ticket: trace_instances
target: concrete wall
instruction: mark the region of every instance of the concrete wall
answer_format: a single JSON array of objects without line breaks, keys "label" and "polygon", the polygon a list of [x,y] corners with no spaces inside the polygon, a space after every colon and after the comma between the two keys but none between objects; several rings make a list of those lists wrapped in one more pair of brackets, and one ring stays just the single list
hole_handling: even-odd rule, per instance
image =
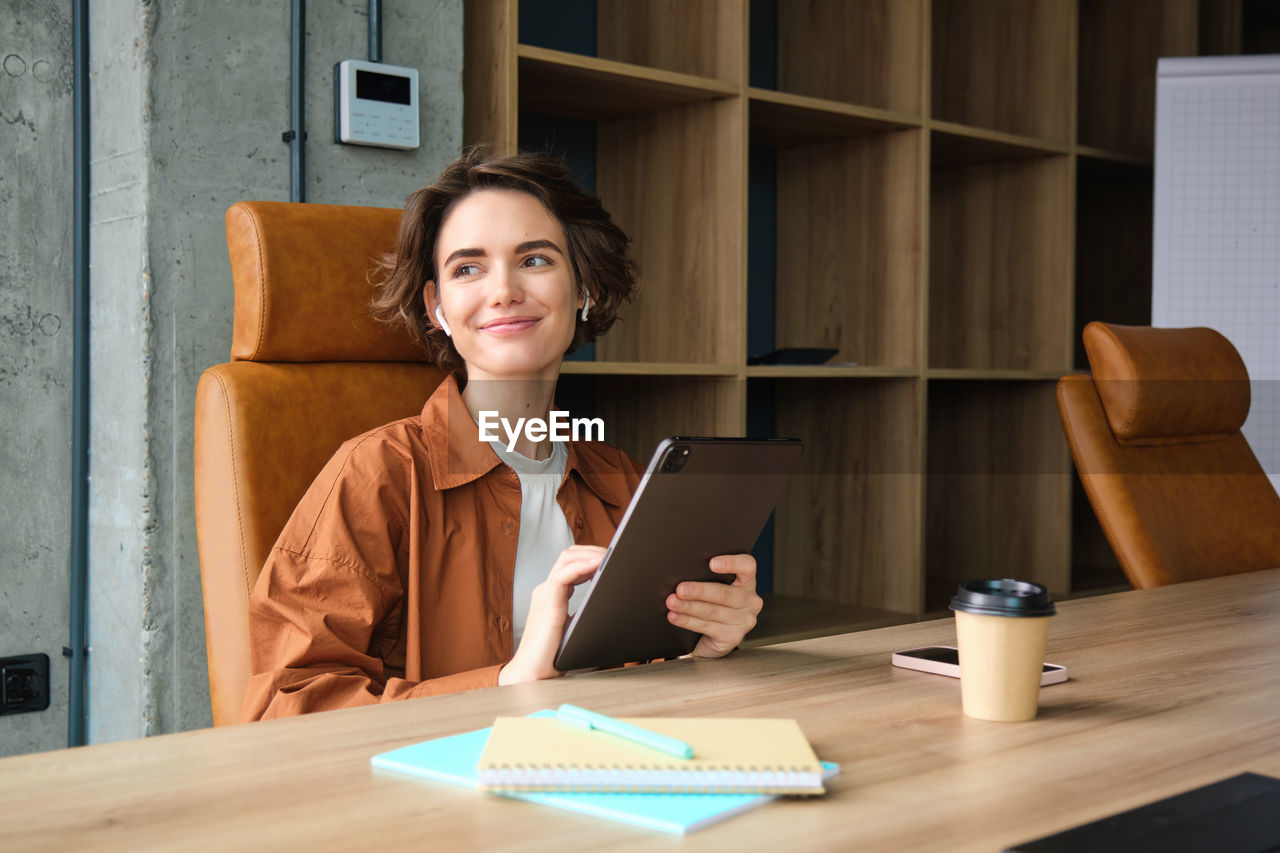
[{"label": "concrete wall", "polygon": [[[209,725],[210,717],[192,491],[192,415],[196,383],[203,369],[227,359],[231,332],[232,290],[223,227],[224,210],[238,199],[289,199],[289,149],[280,136],[289,126],[289,4],[235,0],[215,4],[174,0],[96,0],[91,10],[92,162],[92,426],[90,587],[90,742],[102,742]],[[311,0],[307,28],[307,201],[395,206],[457,155],[461,142],[462,0],[394,0],[384,3],[383,61],[419,68],[423,143],[417,151],[399,153],[332,143],[332,64],[341,59],[367,57],[367,4],[362,0]],[[27,309],[63,319],[40,362],[62,378],[70,374],[70,238],[61,224],[63,245],[40,247],[41,257],[59,255],[67,273],[19,276],[25,290],[10,303],[7,277],[0,292],[4,314]],[[65,100],[66,130],[4,162],[0,193],[36,162],[65,184],[65,223],[70,223],[70,99]],[[32,510],[30,528],[43,530],[55,507],[61,526],[48,534],[50,554],[18,538],[6,551],[30,551],[65,579],[69,462],[60,481],[38,486],[49,509]],[[67,459],[70,396],[63,388],[43,422],[66,432],[23,426],[31,418],[0,411],[0,437],[31,458],[36,435],[54,446],[55,462]],[[3,358],[23,351],[0,330],[0,395],[29,411],[37,399],[38,377],[7,391]],[[20,493],[8,454],[0,466],[0,499],[9,510]],[[41,598],[36,619],[43,625],[66,610],[64,590]],[[17,643],[9,618],[0,623],[0,652]],[[0,562],[0,588],[27,569]],[[65,740],[48,738],[19,748],[59,747]],[[65,623],[53,633],[58,649],[65,640]],[[38,292],[61,302],[37,302]],[[53,163],[55,145],[67,155]],[[33,257],[32,269],[50,268]],[[13,25],[5,16],[0,37]]]},{"label": "concrete wall", "polygon": [[72,352],[72,129],[70,4],[62,0],[6,0],[0,20],[0,657],[42,652],[50,656],[52,703],[48,711],[0,717],[0,756],[65,745],[68,671],[61,649],[69,639],[68,598]]}]

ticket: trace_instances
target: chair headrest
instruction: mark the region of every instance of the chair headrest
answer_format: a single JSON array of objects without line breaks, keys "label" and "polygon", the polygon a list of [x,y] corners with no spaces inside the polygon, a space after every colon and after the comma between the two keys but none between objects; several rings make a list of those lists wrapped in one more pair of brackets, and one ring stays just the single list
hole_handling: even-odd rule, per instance
[{"label": "chair headrest", "polygon": [[401,211],[394,209],[277,202],[238,202],[226,214],[227,238],[236,293],[231,359],[269,362],[426,361],[426,352],[403,331],[372,319],[367,308],[374,293],[369,277],[378,257],[394,247]]},{"label": "chair headrest", "polygon": [[1214,439],[1237,433],[1246,419],[1250,405],[1250,389],[1246,366],[1233,345],[1221,334],[1206,327],[1167,329],[1091,322],[1084,329],[1083,338],[1097,390],[1112,431],[1120,444],[1163,444]]}]

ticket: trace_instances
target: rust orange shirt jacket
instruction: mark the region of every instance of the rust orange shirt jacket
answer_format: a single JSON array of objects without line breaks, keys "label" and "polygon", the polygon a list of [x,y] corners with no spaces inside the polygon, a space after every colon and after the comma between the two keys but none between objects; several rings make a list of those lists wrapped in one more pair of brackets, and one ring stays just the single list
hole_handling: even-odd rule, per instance
[{"label": "rust orange shirt jacket", "polygon": [[[277,540],[249,600],[253,672],[241,714],[245,721],[496,685],[498,671],[513,655],[512,613],[513,575],[519,530],[521,491],[517,477],[478,436],[477,426],[462,400],[456,380],[451,376],[431,395],[420,416],[393,422],[346,442],[312,484]],[[604,443],[570,442],[566,473],[556,496],[578,544],[607,545],[640,479],[633,462],[621,451]]]}]

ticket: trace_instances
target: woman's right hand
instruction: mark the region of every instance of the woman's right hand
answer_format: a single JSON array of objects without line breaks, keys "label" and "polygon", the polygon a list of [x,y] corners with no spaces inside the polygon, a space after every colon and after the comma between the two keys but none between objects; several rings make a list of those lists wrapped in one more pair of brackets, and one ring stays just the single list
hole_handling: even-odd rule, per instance
[{"label": "woman's right hand", "polygon": [[606,551],[602,546],[574,545],[561,553],[544,581],[533,589],[529,611],[520,645],[510,662],[499,671],[498,685],[512,684],[557,677],[562,674],[554,668],[554,658],[559,648],[568,619],[568,602],[575,586],[593,578]]}]

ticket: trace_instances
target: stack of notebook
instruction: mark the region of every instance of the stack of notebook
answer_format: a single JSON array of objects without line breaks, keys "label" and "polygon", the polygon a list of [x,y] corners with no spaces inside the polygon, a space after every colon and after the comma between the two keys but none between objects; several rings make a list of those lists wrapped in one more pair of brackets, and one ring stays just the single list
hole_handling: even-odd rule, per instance
[{"label": "stack of notebook", "polygon": [[[795,721],[770,719],[651,718],[613,721],[565,705],[559,713],[544,710],[528,717],[499,717],[493,727],[421,743],[372,757],[375,768],[417,775],[675,834],[693,831],[760,805],[782,794],[822,794],[822,781],[839,771],[835,764],[819,762]],[[681,747],[693,753],[690,758],[680,757]]]}]

